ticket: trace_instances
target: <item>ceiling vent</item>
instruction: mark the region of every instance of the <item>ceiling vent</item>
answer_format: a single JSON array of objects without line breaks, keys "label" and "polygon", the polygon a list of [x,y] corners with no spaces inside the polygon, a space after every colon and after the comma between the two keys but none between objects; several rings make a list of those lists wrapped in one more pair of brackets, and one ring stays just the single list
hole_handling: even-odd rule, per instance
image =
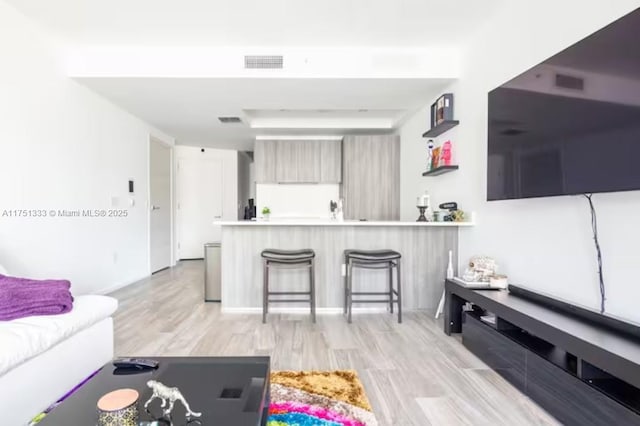
[{"label": "ceiling vent", "polygon": [[244,57],[245,69],[283,69],[283,55],[248,55]]},{"label": "ceiling vent", "polygon": [[584,79],[579,77],[572,76],[564,74],[555,74],[555,86],[561,88],[566,89],[584,91]]},{"label": "ceiling vent", "polygon": [[240,123],[242,122],[240,118],[238,117],[218,117],[218,119],[221,123],[226,124],[236,123]]}]

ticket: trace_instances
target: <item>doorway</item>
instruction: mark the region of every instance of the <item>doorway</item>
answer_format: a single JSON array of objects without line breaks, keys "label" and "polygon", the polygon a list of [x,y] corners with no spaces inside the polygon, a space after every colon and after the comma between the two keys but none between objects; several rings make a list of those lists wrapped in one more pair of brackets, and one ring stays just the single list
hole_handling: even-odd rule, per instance
[{"label": "doorway", "polygon": [[223,158],[196,156],[198,157],[177,157],[177,204],[178,260],[200,259],[204,257],[204,243],[221,242],[221,227],[213,222],[223,219]]},{"label": "doorway", "polygon": [[171,164],[172,150],[170,146],[154,138],[150,138],[149,149],[149,198],[150,232],[150,272],[154,273],[170,267],[172,263],[172,222],[171,181]]}]

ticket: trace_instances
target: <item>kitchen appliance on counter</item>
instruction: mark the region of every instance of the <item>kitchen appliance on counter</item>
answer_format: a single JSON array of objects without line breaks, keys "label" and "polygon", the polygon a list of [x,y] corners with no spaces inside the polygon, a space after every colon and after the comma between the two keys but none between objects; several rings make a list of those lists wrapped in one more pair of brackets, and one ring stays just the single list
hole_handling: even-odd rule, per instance
[{"label": "kitchen appliance on counter", "polygon": [[248,199],[248,206],[245,206],[244,211],[244,220],[251,220],[255,218],[257,214],[257,210],[255,205],[255,201],[253,198],[249,198],[251,199]]},{"label": "kitchen appliance on counter", "polygon": [[442,215],[442,221],[451,222],[456,222],[464,220],[464,212],[458,209],[458,205],[457,202],[447,202],[439,205],[440,209],[449,211],[447,213]]},{"label": "kitchen appliance on counter", "polygon": [[343,201],[344,200],[340,199],[336,202],[332,200],[330,202],[331,219],[335,220],[342,221],[344,220],[343,205]]}]

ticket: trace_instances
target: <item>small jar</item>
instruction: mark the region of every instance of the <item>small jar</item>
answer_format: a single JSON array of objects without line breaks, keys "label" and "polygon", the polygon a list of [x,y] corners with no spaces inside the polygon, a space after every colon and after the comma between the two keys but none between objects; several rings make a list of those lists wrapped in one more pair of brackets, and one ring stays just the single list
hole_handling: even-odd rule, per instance
[{"label": "small jar", "polygon": [[138,391],[131,389],[120,389],[106,394],[100,398],[97,404],[98,420],[98,426],[137,426],[139,419],[138,403],[139,395]]}]

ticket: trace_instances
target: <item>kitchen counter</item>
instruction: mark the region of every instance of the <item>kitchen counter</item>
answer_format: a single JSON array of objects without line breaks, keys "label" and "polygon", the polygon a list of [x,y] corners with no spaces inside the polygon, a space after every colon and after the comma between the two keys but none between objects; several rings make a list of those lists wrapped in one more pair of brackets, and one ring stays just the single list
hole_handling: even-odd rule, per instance
[{"label": "kitchen counter", "polygon": [[[408,309],[422,309],[434,312],[443,290],[449,250],[453,251],[454,271],[457,264],[458,242],[458,232],[466,232],[466,227],[473,226],[473,222],[464,222],[338,221],[300,218],[272,219],[268,221],[223,221],[215,222],[222,230],[221,250],[222,262],[222,312],[253,313],[261,312],[262,302],[263,269],[261,253],[265,248],[286,249],[313,249],[316,253],[316,292],[318,313],[341,313],[344,299],[343,254],[345,249],[392,249],[401,253],[403,272],[403,308]],[[302,291],[308,289],[308,272],[304,270],[273,269],[270,284],[274,291]],[[384,291],[388,286],[388,274],[378,270],[357,270],[354,280],[355,291]],[[274,304],[270,312],[308,312],[308,304]],[[385,305],[356,305],[354,310],[385,310]]]},{"label": "kitchen counter", "polygon": [[245,221],[221,221],[213,222],[217,225],[228,226],[324,226],[343,226],[347,227],[351,226],[366,227],[463,227],[474,226],[474,222],[431,222],[387,221],[367,221],[345,220],[345,221],[314,219],[273,219],[269,220]]}]

